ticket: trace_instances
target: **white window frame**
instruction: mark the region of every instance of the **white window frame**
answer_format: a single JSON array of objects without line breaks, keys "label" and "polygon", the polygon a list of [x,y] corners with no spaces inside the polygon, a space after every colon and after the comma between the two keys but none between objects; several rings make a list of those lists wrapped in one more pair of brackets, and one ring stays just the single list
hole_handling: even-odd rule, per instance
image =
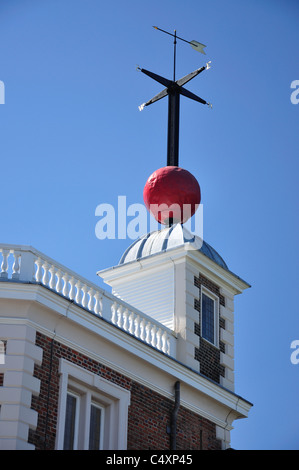
[{"label": "white window frame", "polygon": [[87,387],[69,378],[66,399],[68,395],[70,395],[76,398],[76,403],[75,426],[73,449],[75,450],[80,449],[89,449],[90,420],[91,412],[91,405],[95,406],[101,410],[101,421],[100,425],[101,429],[100,436],[99,450],[103,450],[104,438],[105,406],[103,403],[101,395],[91,390]]},{"label": "white window frame", "polygon": [[79,425],[80,405],[80,395],[76,393],[75,393],[71,390],[67,390],[67,395],[69,395],[73,396],[76,400],[75,420],[74,436],[73,449],[74,450],[78,449],[77,448],[78,442],[78,433]]},{"label": "white window frame", "polygon": [[59,450],[63,450],[66,406],[66,397],[69,392],[75,394],[80,395],[80,405],[79,428],[76,445],[74,447],[81,450],[87,450],[89,446],[90,408],[91,403],[98,405],[104,410],[103,415],[103,427],[101,448],[107,450],[126,450],[127,446],[128,410],[130,403],[130,392],[107,380],[64,359],[60,359],[59,369],[60,377],[60,384],[58,410],[58,419],[55,449]]},{"label": "white window frame", "polygon": [[[91,414],[91,406],[93,406],[101,410],[100,427],[100,440],[98,450],[102,450],[103,449],[104,437],[104,431],[105,413],[105,407],[102,406],[93,399],[92,399],[91,403],[89,417]],[[90,439],[90,425],[89,427],[89,441]]]},{"label": "white window frame", "polygon": [[[201,332],[201,337],[210,344],[211,344],[216,347],[219,348],[219,297],[212,292],[210,290],[203,286],[201,286],[201,304],[200,308],[201,316],[201,326],[200,324]],[[202,335],[203,331],[203,321],[202,323],[203,317],[203,309],[202,302],[203,294],[210,298],[214,301],[214,342],[209,341],[209,340]]]}]

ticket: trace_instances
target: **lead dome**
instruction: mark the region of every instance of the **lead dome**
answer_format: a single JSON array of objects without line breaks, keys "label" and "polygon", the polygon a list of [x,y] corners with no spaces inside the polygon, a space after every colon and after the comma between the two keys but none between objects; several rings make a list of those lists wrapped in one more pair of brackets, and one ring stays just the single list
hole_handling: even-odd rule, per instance
[{"label": "lead dome", "polygon": [[119,261],[119,265],[121,265],[135,261],[139,259],[167,251],[189,243],[192,245],[192,248],[199,251],[224,269],[228,270],[228,266],[215,249],[206,242],[201,240],[201,238],[191,233],[181,224],[176,224],[170,227],[167,227],[161,230],[151,232],[139,238],[132,243],[124,253]]}]

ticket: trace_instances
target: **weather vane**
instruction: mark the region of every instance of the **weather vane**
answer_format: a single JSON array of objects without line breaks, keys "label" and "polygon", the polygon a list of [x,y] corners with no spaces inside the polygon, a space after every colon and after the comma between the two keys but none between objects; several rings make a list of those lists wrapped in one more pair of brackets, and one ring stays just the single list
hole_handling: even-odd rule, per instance
[{"label": "weather vane", "polygon": [[179,118],[180,96],[181,94],[195,101],[211,106],[211,104],[182,87],[184,85],[206,69],[210,69],[210,61],[204,66],[178,80],[175,80],[176,66],[176,44],[178,39],[190,44],[195,50],[204,54],[205,45],[194,40],[188,41],[177,36],[176,32],[173,34],[154,26],[154,28],[167,34],[174,37],[174,59],[173,80],[170,80],[142,68],[138,67],[139,70],[153,79],[166,87],[166,88],[156,95],[153,98],[139,106],[139,110],[142,111],[146,105],[147,106],[159,100],[168,95],[168,129],[167,152],[167,166],[178,166],[179,144]]}]

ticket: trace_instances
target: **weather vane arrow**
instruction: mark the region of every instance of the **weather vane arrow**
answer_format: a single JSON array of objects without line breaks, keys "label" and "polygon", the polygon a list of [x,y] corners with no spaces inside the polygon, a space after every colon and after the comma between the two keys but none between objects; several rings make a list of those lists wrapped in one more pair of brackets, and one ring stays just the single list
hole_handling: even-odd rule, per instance
[{"label": "weather vane arrow", "polygon": [[[189,41],[188,41],[184,39],[177,36],[175,30],[175,34],[170,33],[157,27],[158,26],[153,26],[154,29],[161,31],[175,38],[175,42],[177,38],[191,45],[191,47],[201,53],[205,54],[205,52],[203,49],[207,46],[195,40]],[[176,44],[176,42],[173,43]]]},{"label": "weather vane arrow", "polygon": [[173,81],[142,68],[138,67],[139,70],[151,78],[165,86],[165,89],[163,90],[148,101],[140,106],[139,107],[140,112],[145,107],[161,99],[166,96],[168,96],[168,123],[167,158],[167,166],[178,166],[179,142],[179,116],[180,94],[195,101],[211,106],[211,104],[182,87],[184,85],[203,71],[210,68],[210,61],[204,66],[190,73],[179,80],[175,80],[176,54],[176,40],[179,39],[190,44],[194,49],[204,54],[203,48],[206,46],[194,40],[188,41],[177,36],[175,31],[174,35],[155,26],[154,28],[174,37],[174,64]]}]

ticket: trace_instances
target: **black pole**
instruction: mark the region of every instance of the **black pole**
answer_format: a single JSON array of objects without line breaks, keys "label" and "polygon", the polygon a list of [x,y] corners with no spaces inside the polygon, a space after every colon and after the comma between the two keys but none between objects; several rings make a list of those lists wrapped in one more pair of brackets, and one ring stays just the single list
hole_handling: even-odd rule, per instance
[{"label": "black pole", "polygon": [[179,122],[180,100],[180,95],[178,91],[174,88],[168,90],[168,129],[167,152],[167,166],[178,166],[179,154]]},{"label": "black pole", "polygon": [[175,29],[174,40],[174,67],[173,76],[173,80],[175,83],[176,67],[176,46],[177,42],[176,37],[176,31]]},{"label": "black pole", "polygon": [[[169,97],[168,100],[168,133],[167,156],[167,166],[178,166],[179,142],[179,112],[180,96],[174,85],[173,89],[169,89],[168,92]],[[175,82],[176,72],[176,46],[177,42],[176,29],[174,32],[174,54],[173,77],[173,83]]]}]

